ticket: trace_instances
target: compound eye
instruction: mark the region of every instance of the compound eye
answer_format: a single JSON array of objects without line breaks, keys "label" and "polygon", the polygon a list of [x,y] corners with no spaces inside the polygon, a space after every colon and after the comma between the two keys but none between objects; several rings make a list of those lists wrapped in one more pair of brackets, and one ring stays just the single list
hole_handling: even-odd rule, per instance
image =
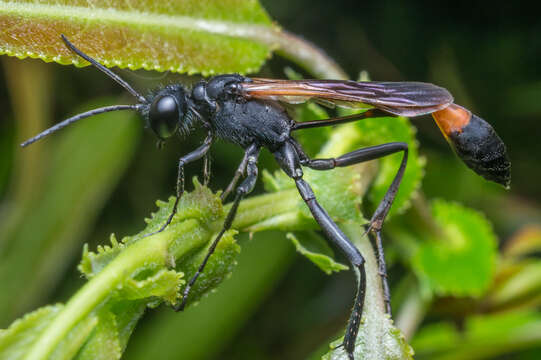
[{"label": "compound eye", "polygon": [[163,139],[170,137],[175,133],[178,127],[180,119],[180,113],[179,106],[175,98],[170,95],[164,95],[155,99],[150,107],[149,114],[150,125],[157,136]]}]

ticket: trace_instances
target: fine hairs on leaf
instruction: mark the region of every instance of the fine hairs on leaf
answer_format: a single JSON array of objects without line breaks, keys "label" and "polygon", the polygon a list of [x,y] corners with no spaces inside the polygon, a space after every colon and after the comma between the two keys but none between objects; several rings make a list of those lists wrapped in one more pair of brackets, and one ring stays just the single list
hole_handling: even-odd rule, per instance
[{"label": "fine hairs on leaf", "polygon": [[115,66],[123,68],[195,73],[207,75],[231,72],[255,72],[269,55],[272,46],[250,39],[254,33],[275,31],[269,17],[257,1],[226,0],[213,2],[202,2],[198,0],[168,1],[140,0],[127,2],[91,1],[74,2],[69,0],[37,2],[30,0],[13,2],[0,1],[0,24],[4,29],[9,27],[11,36],[3,36],[0,45],[0,53],[22,58],[29,57],[66,64],[87,65],[85,61],[73,55],[64,45],[58,35],[62,32],[75,43],[81,45],[81,50],[108,67]]}]

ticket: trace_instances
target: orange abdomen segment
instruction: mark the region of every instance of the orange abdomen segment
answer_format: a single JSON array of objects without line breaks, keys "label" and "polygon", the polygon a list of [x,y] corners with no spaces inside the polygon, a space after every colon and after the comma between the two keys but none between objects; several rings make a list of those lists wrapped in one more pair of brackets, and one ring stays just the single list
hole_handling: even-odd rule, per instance
[{"label": "orange abdomen segment", "polygon": [[509,187],[510,181],[510,169],[511,165],[507,156],[505,145],[489,123],[459,105],[452,104],[444,109],[431,113],[435,120],[441,131],[458,156],[462,159],[467,166],[486,179],[501,184],[506,187]]},{"label": "orange abdomen segment", "polygon": [[445,108],[445,109],[434,112],[432,115],[444,136],[448,139],[451,134],[455,132],[461,133],[463,131],[464,127],[468,125],[471,119],[472,113],[468,110],[456,104],[452,104]]}]

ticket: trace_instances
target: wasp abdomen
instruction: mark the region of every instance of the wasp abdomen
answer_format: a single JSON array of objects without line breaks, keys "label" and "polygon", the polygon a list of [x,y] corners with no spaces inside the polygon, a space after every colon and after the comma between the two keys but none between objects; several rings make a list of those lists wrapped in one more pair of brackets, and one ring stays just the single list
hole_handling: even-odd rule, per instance
[{"label": "wasp abdomen", "polygon": [[507,155],[506,148],[503,142],[489,123],[459,105],[452,104],[446,108],[432,114],[440,129],[459,157],[465,162],[467,166],[486,179],[500,184],[508,188],[510,184],[510,171],[511,165]]}]

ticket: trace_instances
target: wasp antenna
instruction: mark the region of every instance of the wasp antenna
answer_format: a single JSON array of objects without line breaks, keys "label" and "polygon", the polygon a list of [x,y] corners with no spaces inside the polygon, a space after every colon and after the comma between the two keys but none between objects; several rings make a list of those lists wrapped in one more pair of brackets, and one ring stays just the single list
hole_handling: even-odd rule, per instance
[{"label": "wasp antenna", "polygon": [[142,103],[147,103],[147,99],[140,94],[129,85],[129,84],[116,74],[92,58],[84,53],[69,41],[65,35],[61,34],[62,39],[66,45],[70,50],[90,63],[115,81],[123,87],[135,97]]},{"label": "wasp antenna", "polygon": [[22,143],[21,142],[21,147],[25,147],[39,140],[44,137],[61,129],[79,120],[95,115],[107,112],[122,110],[139,110],[140,106],[138,105],[112,105],[114,106],[109,106],[95,109],[76,115],[61,122],[55,125],[35,136]]}]

